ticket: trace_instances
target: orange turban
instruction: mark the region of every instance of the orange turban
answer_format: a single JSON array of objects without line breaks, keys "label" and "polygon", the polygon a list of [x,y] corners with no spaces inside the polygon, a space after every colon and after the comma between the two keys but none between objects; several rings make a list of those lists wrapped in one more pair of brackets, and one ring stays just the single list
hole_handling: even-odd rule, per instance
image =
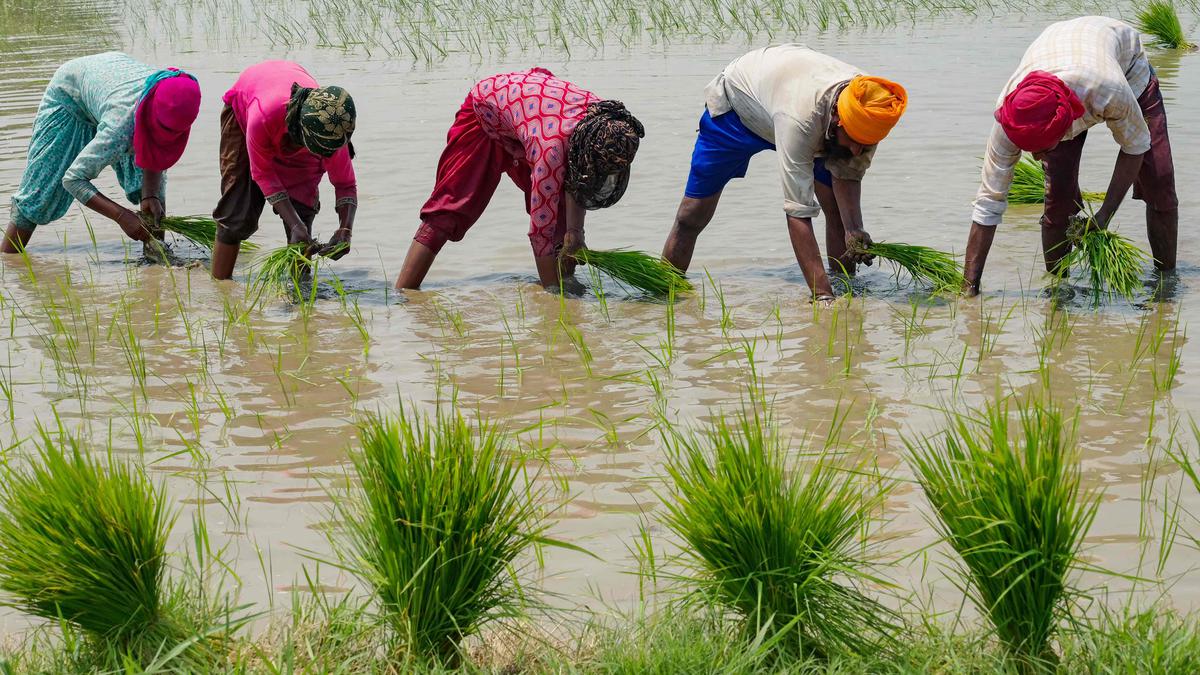
[{"label": "orange turban", "polygon": [[907,104],[907,93],[901,85],[879,77],[855,76],[840,94],[837,103],[840,124],[854,141],[867,145],[874,145],[885,138],[904,112]]}]

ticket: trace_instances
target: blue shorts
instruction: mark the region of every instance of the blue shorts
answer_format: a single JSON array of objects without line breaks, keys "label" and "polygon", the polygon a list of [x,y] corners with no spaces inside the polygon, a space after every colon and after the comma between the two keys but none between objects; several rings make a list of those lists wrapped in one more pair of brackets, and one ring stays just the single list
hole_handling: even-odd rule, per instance
[{"label": "blue shorts", "polygon": [[[691,198],[704,198],[720,192],[731,179],[745,177],[752,156],[764,150],[775,150],[775,146],[747,129],[736,113],[731,110],[713,119],[706,108],[700,120],[699,130],[692,157],[691,166],[684,196]],[[823,158],[814,158],[814,180],[828,186],[832,186],[832,175],[825,167]]]}]

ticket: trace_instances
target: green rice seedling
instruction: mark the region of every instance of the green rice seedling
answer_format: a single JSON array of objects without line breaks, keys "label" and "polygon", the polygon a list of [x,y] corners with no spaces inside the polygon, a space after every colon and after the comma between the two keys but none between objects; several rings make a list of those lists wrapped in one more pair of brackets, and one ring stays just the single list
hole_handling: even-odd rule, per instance
[{"label": "green rice seedling", "polygon": [[543,537],[546,527],[540,515],[536,494],[522,484],[523,466],[510,459],[509,437],[487,422],[468,423],[456,410],[439,409],[433,418],[402,406],[393,416],[368,416],[359,424],[359,448],[350,454],[362,487],[351,489],[346,499],[335,500],[335,514],[344,521],[343,531],[331,536],[343,564],[374,591],[383,616],[404,648],[422,658],[455,661],[461,641],[490,621],[519,613],[523,600],[516,560],[532,543],[569,546]]},{"label": "green rice seedling", "polygon": [[15,607],[44,619],[64,621],[101,640],[121,647],[167,637],[175,631],[164,611],[167,537],[175,518],[162,491],[155,488],[144,474],[126,463],[110,462],[105,466],[85,453],[73,438],[56,439],[40,428],[35,461],[26,466],[7,466],[0,481],[0,587]]},{"label": "green rice seedling", "polygon": [[1132,299],[1142,287],[1141,275],[1145,264],[1151,260],[1150,256],[1127,238],[1110,229],[1095,228],[1092,219],[1087,217],[1077,217],[1068,232],[1068,237],[1073,249],[1059,262],[1057,278],[1063,279],[1074,266],[1082,267],[1088,276],[1094,300],[1098,303],[1102,298],[1117,296]]},{"label": "green rice seedling", "polygon": [[1139,9],[1137,15],[1137,25],[1140,31],[1151,36],[1150,44],[1167,49],[1183,49],[1194,50],[1196,46],[1188,42],[1177,13],[1173,3],[1165,0],[1151,0]]},{"label": "green rice seedling", "polygon": [[736,414],[716,417],[704,430],[682,431],[666,420],[660,426],[667,451],[668,492],[663,521],[684,543],[683,563],[694,572],[688,581],[724,608],[741,617],[748,632],[788,633],[783,642],[806,654],[821,656],[885,649],[890,645],[895,616],[864,592],[865,584],[885,584],[871,575],[876,556],[864,537],[887,492],[883,486],[867,485],[862,472],[839,469],[823,454],[806,470],[786,459],[790,450],[760,392],[755,392]]},{"label": "green rice seedling", "polygon": [[1002,645],[1024,670],[1050,669],[1058,659],[1050,644],[1059,625],[1069,616],[1071,600],[1079,594],[1070,586],[1070,575],[1080,567],[1081,548],[1099,505],[1099,493],[1082,487],[1074,421],[1050,403],[1017,404],[1017,426],[1013,428],[1008,400],[989,405],[979,416],[948,413],[947,427],[940,433],[915,440],[905,439],[909,461],[935,513],[934,526],[961,558],[957,568],[960,586],[989,621]]},{"label": "green rice seedling", "polygon": [[[251,294],[256,298],[271,296],[289,295],[299,300],[315,301],[318,273],[321,259],[337,251],[330,251],[323,254],[305,255],[305,244],[292,244],[272,250],[253,262],[253,275],[251,283]],[[301,281],[307,276],[312,282],[307,299],[301,289]]]},{"label": "green rice seedling", "polygon": [[897,270],[903,269],[917,282],[929,284],[935,293],[943,293],[956,294],[961,291],[964,281],[961,267],[951,254],[928,247],[908,244],[875,242],[866,247],[866,252],[893,264]]},{"label": "green rice seedling", "polygon": [[[211,252],[216,240],[217,224],[215,220],[210,217],[198,215],[191,215],[187,216],[165,216],[160,222],[163,230],[183,237],[199,247]],[[255,251],[258,247],[252,242],[246,241],[241,243],[241,251]]]},{"label": "green rice seedling", "polygon": [[672,293],[677,295],[692,290],[692,286],[683,273],[664,259],[638,251],[622,250],[613,250],[603,251],[588,249],[580,249],[573,254],[578,261],[605,273],[627,290],[634,290],[656,296],[666,296]]},{"label": "green rice seedling", "polygon": [[[1045,173],[1043,165],[1028,154],[1023,154],[1014,168],[1013,180],[1008,195],[1008,202],[1014,204],[1043,204],[1045,199]],[[1097,192],[1083,191],[1082,196],[1085,201],[1092,202],[1100,202],[1104,200],[1105,192]]]}]

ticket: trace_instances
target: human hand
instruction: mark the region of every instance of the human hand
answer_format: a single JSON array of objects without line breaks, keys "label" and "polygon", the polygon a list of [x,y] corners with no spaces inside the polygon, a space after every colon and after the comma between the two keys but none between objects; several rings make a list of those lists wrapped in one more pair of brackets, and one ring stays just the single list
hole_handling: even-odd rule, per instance
[{"label": "human hand", "polygon": [[329,257],[330,259],[337,260],[343,257],[350,252],[352,233],[350,228],[342,227],[335,231],[327,244],[322,247],[320,251],[321,255]]},{"label": "human hand", "polygon": [[873,242],[869,234],[864,229],[853,230],[847,229],[845,237],[846,251],[847,256],[854,262],[871,266],[874,258],[874,256],[868,253],[867,249]]},{"label": "human hand", "polygon": [[577,264],[584,264],[575,259],[573,254],[577,251],[586,246],[584,236],[584,231],[581,229],[577,230],[567,230],[564,236],[563,245],[561,251],[561,256]]},{"label": "human hand", "polygon": [[126,236],[135,241],[144,242],[151,238],[151,233],[141,215],[130,210],[122,207],[121,212],[116,221]]},{"label": "human hand", "polygon": [[165,208],[161,200],[156,197],[146,197],[141,200],[140,205],[140,212],[144,223],[147,228],[155,238],[162,239],[164,234],[162,230],[161,222],[165,215]]}]

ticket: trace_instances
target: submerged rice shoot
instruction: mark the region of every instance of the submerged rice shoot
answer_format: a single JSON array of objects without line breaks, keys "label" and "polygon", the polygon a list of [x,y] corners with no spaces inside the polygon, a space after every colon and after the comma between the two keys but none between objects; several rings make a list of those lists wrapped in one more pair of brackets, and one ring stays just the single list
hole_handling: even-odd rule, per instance
[{"label": "submerged rice shoot", "polygon": [[1137,12],[1138,29],[1142,32],[1151,36],[1150,44],[1169,49],[1195,49],[1195,45],[1188,42],[1175,8],[1172,2],[1160,0],[1151,0]]},{"label": "submerged rice shoot", "polygon": [[638,251],[622,250],[612,250],[604,251],[588,249],[581,249],[572,254],[579,262],[591,266],[613,278],[620,286],[652,295],[665,297],[673,293],[678,294],[690,291],[694,288],[684,274],[670,263],[660,257]]},{"label": "submerged rice shoot", "polygon": [[951,254],[928,247],[908,244],[874,242],[865,251],[877,257],[890,262],[897,268],[897,273],[903,268],[916,282],[928,284],[935,293],[957,294],[965,283],[961,267]]},{"label": "submerged rice shoot", "polygon": [[1000,402],[985,409],[980,415],[949,415],[947,426],[941,433],[907,441],[908,459],[936,515],[934,526],[961,558],[957,569],[962,587],[991,624],[1001,643],[1019,662],[1032,667],[1048,666],[1056,660],[1050,644],[1057,628],[1068,615],[1073,592],[1069,577],[1079,564],[1083,541],[1095,516],[1100,495],[1083,488],[1073,421],[1052,405],[1035,402],[1017,406],[1018,425],[1013,429],[1008,402]]},{"label": "submerged rice shoot", "polygon": [[695,571],[690,580],[719,604],[741,616],[751,630],[788,631],[780,643],[798,645],[800,651],[816,656],[886,647],[894,616],[863,591],[864,585],[878,581],[869,575],[875,558],[864,536],[887,492],[879,485],[869,485],[859,472],[837,468],[826,455],[804,469],[786,460],[790,449],[765,403],[754,399],[733,416],[719,416],[703,430],[681,432],[668,425],[664,434],[669,482],[664,522],[685,543],[684,560]]},{"label": "submerged rice shoot", "polygon": [[27,466],[8,465],[0,480],[0,588],[15,607],[48,620],[65,620],[91,635],[121,645],[158,636],[165,637],[163,611],[165,599],[166,541],[174,519],[164,496],[141,471],[122,462],[109,462],[106,467],[83,451],[72,438],[55,439],[41,429],[36,460]]},{"label": "submerged rice shoot", "polygon": [[[1023,154],[1014,168],[1014,176],[1008,195],[1008,202],[1014,204],[1042,204],[1045,200],[1045,171],[1041,163],[1028,154]],[[1085,201],[1092,202],[1104,201],[1105,192],[1096,192],[1082,191],[1082,196]]]},{"label": "submerged rice shoot", "polygon": [[534,497],[522,484],[523,468],[510,459],[508,438],[488,423],[470,424],[456,412],[440,409],[434,418],[403,408],[390,417],[369,416],[359,426],[360,448],[351,454],[362,488],[352,489],[345,500],[336,500],[335,513],[344,520],[344,532],[334,535],[333,544],[348,568],[375,592],[385,619],[406,649],[423,658],[454,659],[461,640],[491,620],[517,613],[521,599],[513,563],[532,542],[551,543],[541,537],[545,529]]},{"label": "submerged rice shoot", "polygon": [[1079,219],[1068,235],[1073,249],[1059,262],[1059,279],[1064,278],[1076,265],[1086,271],[1095,301],[1116,295],[1131,300],[1142,287],[1142,275],[1145,264],[1151,260],[1150,256],[1127,238],[1110,229],[1100,229],[1092,226],[1090,219]]}]

